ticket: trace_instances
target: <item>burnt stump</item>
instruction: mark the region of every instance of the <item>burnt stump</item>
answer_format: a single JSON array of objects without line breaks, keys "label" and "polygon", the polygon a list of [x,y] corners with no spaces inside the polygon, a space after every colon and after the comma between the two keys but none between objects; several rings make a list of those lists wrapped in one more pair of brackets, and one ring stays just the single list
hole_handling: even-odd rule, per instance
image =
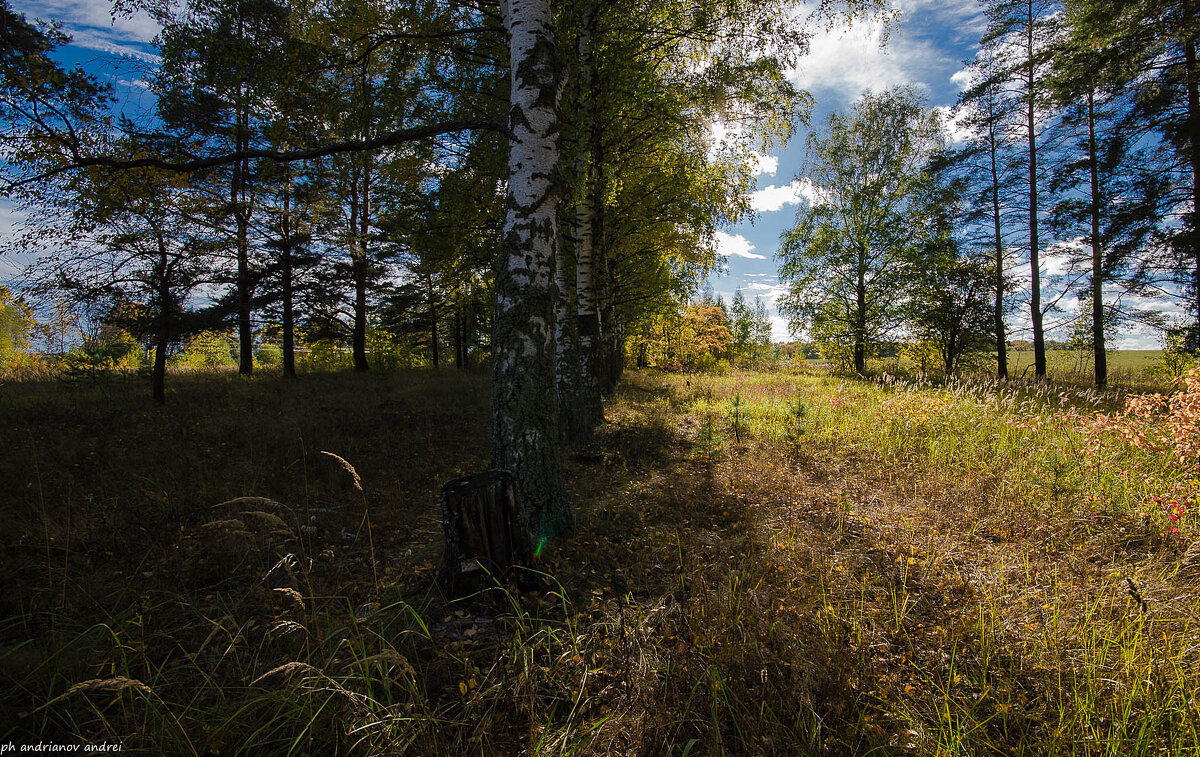
[{"label": "burnt stump", "polygon": [[447,593],[457,596],[474,592],[488,585],[513,580],[522,591],[534,587],[533,575],[525,569],[531,565],[532,551],[529,539],[520,521],[515,486],[511,474],[501,470],[488,470],[447,482],[441,490],[441,508],[445,542],[445,550],[438,578],[440,584]]}]

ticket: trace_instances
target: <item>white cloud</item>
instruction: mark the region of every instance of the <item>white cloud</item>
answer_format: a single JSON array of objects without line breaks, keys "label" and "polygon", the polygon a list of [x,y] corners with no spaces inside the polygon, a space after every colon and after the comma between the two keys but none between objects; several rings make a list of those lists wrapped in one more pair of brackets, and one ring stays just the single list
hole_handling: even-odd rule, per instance
[{"label": "white cloud", "polygon": [[718,120],[710,124],[708,138],[708,160],[715,160],[724,155],[728,156],[731,151],[739,150],[739,144],[746,138],[746,129],[739,124],[729,124]]},{"label": "white cloud", "polygon": [[744,236],[717,231],[714,238],[716,250],[720,255],[753,259],[767,259],[764,255],[754,253],[755,246],[751,243]]},{"label": "white cloud", "polygon": [[111,3],[100,0],[15,0],[12,7],[31,21],[57,21],[63,23],[63,29],[72,39],[72,46],[114,55],[131,57],[156,65],[161,59],[147,49],[159,32],[161,27],[146,13],[140,10],[129,17],[120,16],[112,17]]},{"label": "white cloud", "polygon": [[761,298],[767,306],[774,308],[779,299],[788,292],[788,287],[780,284],[768,284],[757,282],[749,282],[742,287],[745,293],[747,300],[753,302],[755,298]]},{"label": "white cloud", "polygon": [[777,172],[779,161],[778,157],[763,155],[754,151],[751,155],[754,162],[754,175],[767,175],[774,176]]},{"label": "white cloud", "polygon": [[128,43],[115,39],[108,33],[91,29],[71,29],[72,44],[87,49],[118,56],[123,56],[132,58],[156,65],[161,64],[161,57],[145,50],[133,43]]},{"label": "white cloud", "polygon": [[975,134],[970,127],[965,124],[970,113],[962,108],[936,107],[932,110],[938,118],[947,140],[953,146],[959,146],[971,139]]},{"label": "white cloud", "polygon": [[772,330],[772,341],[777,342],[789,342],[793,338],[786,320],[782,317],[774,314],[770,319]]},{"label": "white cloud", "polygon": [[[140,11],[127,18],[122,16],[114,18],[111,13],[112,3],[104,0],[14,0],[12,5],[18,13],[22,13],[30,20],[39,19],[45,21],[55,20],[63,22],[65,29],[75,37],[80,30],[91,28],[98,34],[106,34],[109,39],[130,42],[150,43],[160,30],[159,26],[147,13]],[[77,37],[76,42],[82,44]]]},{"label": "white cloud", "polygon": [[822,100],[837,99],[846,105],[866,91],[881,91],[898,85],[913,84],[930,91],[930,82],[944,82],[946,68],[956,65],[956,56],[948,54],[947,37],[955,39],[958,44],[975,45],[984,27],[984,19],[977,0],[892,0],[892,10],[898,13],[900,22],[890,24],[880,19],[859,20],[850,25],[840,18],[830,25],[816,21],[808,52],[788,74],[789,81],[815,94]]},{"label": "white cloud", "polygon": [[965,90],[972,84],[972,74],[969,69],[963,68],[951,75],[950,80],[960,91]]},{"label": "white cloud", "polygon": [[779,211],[784,205],[815,204],[819,203],[819,192],[809,179],[803,178],[781,186],[772,185],[751,194],[751,205],[756,211],[765,212]]},{"label": "white cloud", "polygon": [[811,39],[808,54],[801,59],[796,69],[788,72],[788,79],[798,87],[815,92],[835,91],[848,101],[852,100],[864,91],[876,91],[912,81],[912,77],[908,71],[908,56],[900,50],[900,39],[894,34],[887,50],[883,47],[886,24],[878,21],[867,21],[850,26],[840,24],[817,33]]}]

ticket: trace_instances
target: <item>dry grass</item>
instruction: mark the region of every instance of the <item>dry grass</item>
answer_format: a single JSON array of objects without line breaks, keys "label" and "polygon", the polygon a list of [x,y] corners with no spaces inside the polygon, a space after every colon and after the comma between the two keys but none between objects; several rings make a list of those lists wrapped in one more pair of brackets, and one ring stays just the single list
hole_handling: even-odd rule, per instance
[{"label": "dry grass", "polygon": [[[1050,452],[1076,432],[1053,419],[1094,400],[1028,392],[994,398],[985,387],[932,388],[856,383],[812,376],[628,377],[590,448],[572,451],[568,467],[579,527],[576,537],[550,545],[539,565],[545,591],[521,595],[501,587],[452,603],[431,588],[441,540],[436,498],[441,482],[486,464],[486,388],[482,377],[425,372],[382,376],[324,375],[294,385],[200,376],[181,384],[166,409],[152,408],[116,385],[20,386],[6,395],[0,485],[15,494],[0,513],[12,526],[0,605],[0,740],[117,740],[146,753],[345,754],[1115,754],[1196,753],[1199,606],[1184,552],[1195,525],[1168,534],[1163,517],[1141,506],[1149,485],[1085,468],[1086,455]],[[1103,458],[1165,485],[1173,472],[1150,455]],[[1040,415],[1043,422],[1008,433],[1016,415]]]}]

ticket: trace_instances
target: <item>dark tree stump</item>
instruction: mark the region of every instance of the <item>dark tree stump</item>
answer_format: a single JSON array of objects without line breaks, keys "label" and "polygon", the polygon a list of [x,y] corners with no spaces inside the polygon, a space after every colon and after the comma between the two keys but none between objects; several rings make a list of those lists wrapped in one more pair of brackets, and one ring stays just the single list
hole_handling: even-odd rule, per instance
[{"label": "dark tree stump", "polygon": [[515,579],[519,588],[526,589],[532,584],[530,574],[521,570],[531,564],[532,553],[527,536],[519,521],[515,488],[512,476],[505,471],[490,470],[446,482],[441,491],[441,505],[445,542],[445,551],[438,581],[449,594],[458,595],[475,591],[495,581],[503,582],[511,577]]}]

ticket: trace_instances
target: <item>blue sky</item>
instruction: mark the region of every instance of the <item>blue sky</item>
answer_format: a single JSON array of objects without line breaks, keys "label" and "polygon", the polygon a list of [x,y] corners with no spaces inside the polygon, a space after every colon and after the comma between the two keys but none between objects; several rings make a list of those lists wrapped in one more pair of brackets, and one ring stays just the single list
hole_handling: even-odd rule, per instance
[{"label": "blue sky", "polygon": [[[157,25],[143,13],[130,18],[113,19],[110,12],[111,4],[103,0],[9,0],[10,7],[26,16],[27,20],[62,21],[64,31],[72,37],[72,43],[56,53],[56,57],[69,66],[79,65],[112,85],[117,102],[117,111],[135,119],[148,117],[153,103],[142,82],[148,70],[156,64],[158,59],[150,42],[158,31]],[[6,198],[0,198],[0,243],[14,235],[14,228],[26,219]],[[15,282],[21,279],[21,269],[17,260],[0,256],[0,282]]]},{"label": "blue sky", "polygon": [[[891,24],[869,20],[819,31],[812,39],[809,52],[789,74],[789,81],[813,94],[816,102],[810,123],[817,129],[831,112],[849,108],[861,94],[900,85],[915,85],[926,97],[930,106],[953,106],[960,90],[952,78],[965,67],[963,61],[973,56],[986,21],[976,0],[894,0],[893,6],[898,18]],[[709,278],[713,288],[728,300],[739,287],[750,301],[761,295],[773,315],[773,338],[778,341],[789,339],[784,321],[773,307],[783,288],[779,285],[777,253],[781,234],[794,223],[796,213],[803,196],[803,184],[798,176],[804,157],[807,130],[801,125],[786,148],[762,159],[753,202],[757,212],[754,221],[740,223],[718,234],[718,249],[728,256],[728,274]]]},{"label": "blue sky", "polygon": [[[892,0],[896,18],[891,24],[869,19],[816,31],[808,53],[788,75],[791,82],[813,94],[816,102],[811,122],[818,127],[830,112],[848,108],[865,90],[877,91],[898,85],[913,85],[923,92],[932,107],[950,107],[956,102],[965,61],[973,57],[986,22],[976,0]],[[729,300],[738,288],[751,301],[762,296],[772,314],[774,340],[788,340],[787,327],[774,308],[781,291],[776,256],[781,234],[794,223],[804,186],[797,173],[802,166],[807,130],[801,125],[786,148],[761,157],[753,201],[755,218],[720,231],[716,246],[728,259],[725,273],[709,278],[715,290]],[[152,102],[143,84],[146,73],[158,61],[151,42],[158,28],[145,14],[113,20],[106,0],[10,0],[11,6],[31,19],[60,20],[74,41],[60,53],[65,63],[81,65],[112,84],[121,110],[134,119],[148,116]],[[1157,348],[1157,336],[1145,329],[1125,333],[1114,341],[1113,347]],[[4,237],[21,217],[0,199],[0,238]],[[0,281],[16,279],[19,273],[14,261],[0,258]],[[1072,298],[1064,299],[1065,315],[1048,320],[1049,325],[1067,319],[1079,307]],[[1028,325],[1028,315],[1016,314],[1011,325],[1018,329]],[[1055,273],[1053,256],[1048,256],[1047,270]],[[1049,334],[1050,338],[1065,338],[1062,332]]]}]

